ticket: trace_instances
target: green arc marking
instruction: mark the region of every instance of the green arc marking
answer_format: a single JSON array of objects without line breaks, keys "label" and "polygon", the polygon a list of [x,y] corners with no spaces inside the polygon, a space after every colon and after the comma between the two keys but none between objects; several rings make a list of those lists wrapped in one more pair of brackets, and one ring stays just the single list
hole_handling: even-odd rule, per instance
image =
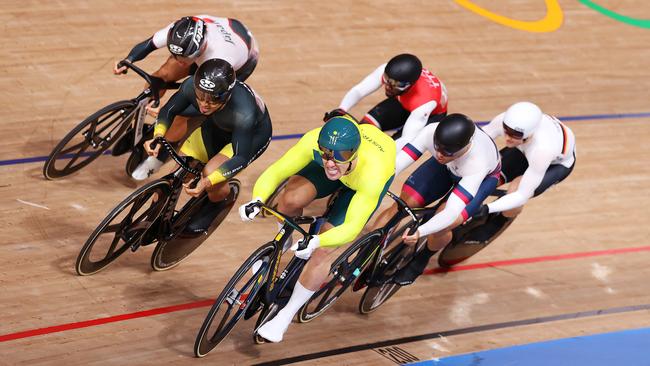
[{"label": "green arc marking", "polygon": [[590,0],[578,0],[583,4],[588,7],[599,12],[604,15],[621,22],[634,26],[644,28],[650,28],[650,20],[644,19],[638,19],[622,15],[596,4]]}]

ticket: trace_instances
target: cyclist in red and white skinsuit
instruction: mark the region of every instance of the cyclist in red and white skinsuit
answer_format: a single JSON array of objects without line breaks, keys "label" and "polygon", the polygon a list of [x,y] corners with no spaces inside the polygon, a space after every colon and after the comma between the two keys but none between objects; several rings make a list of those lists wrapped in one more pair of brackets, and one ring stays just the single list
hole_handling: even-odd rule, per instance
[{"label": "cyclist in red and white skinsuit", "polygon": [[384,131],[402,128],[394,136],[398,151],[407,143],[415,138],[420,131],[428,124],[439,121],[447,114],[447,92],[443,83],[433,73],[422,67],[421,61],[415,56],[410,54],[401,54],[394,57],[387,63],[381,65],[359,83],[349,90],[340,103],[339,108],[327,113],[326,120],[336,115],[340,115],[349,110],[362,99],[379,89],[383,85],[387,98],[371,109],[362,119],[360,123],[370,123]]}]

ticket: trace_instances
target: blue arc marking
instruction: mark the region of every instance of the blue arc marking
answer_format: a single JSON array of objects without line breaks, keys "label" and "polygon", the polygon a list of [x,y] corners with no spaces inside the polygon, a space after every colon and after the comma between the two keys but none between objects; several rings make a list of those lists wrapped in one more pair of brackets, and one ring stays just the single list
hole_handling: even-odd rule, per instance
[{"label": "blue arc marking", "polygon": [[[586,115],[582,116],[562,116],[557,117],[564,122],[571,121],[586,121],[591,120],[614,119],[641,118],[650,117],[650,112],[643,112],[641,113],[631,113],[609,114]],[[3,166],[43,162],[47,160],[47,156],[36,156],[38,157],[33,157],[14,159],[0,160],[0,166]],[[303,136],[303,134],[289,134],[285,135],[272,136],[272,140],[280,140],[297,139]],[[482,125],[486,124],[490,121],[479,121],[478,124]],[[111,154],[111,150],[106,150],[103,155]]]}]

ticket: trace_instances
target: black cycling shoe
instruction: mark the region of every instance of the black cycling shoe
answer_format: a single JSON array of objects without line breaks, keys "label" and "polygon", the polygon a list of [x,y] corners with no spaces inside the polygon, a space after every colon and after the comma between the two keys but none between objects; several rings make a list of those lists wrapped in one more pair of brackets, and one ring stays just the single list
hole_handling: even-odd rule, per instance
[{"label": "black cycling shoe", "polygon": [[464,238],[465,242],[470,242],[487,243],[508,224],[512,220],[504,216],[500,213],[495,214],[490,214],[486,222],[482,225],[477,227],[469,232]]},{"label": "black cycling shoe", "polygon": [[437,251],[431,251],[425,246],[421,252],[417,253],[415,257],[407,265],[407,266],[398,271],[394,276],[392,280],[395,283],[401,286],[411,285],[415,280],[418,277],[423,273],[430,259]]},{"label": "black cycling shoe", "polygon": [[426,267],[427,263],[425,262],[413,261],[397,272],[393,278],[393,282],[401,286],[406,286],[412,284],[418,276],[419,277],[423,272]]},{"label": "black cycling shoe", "polygon": [[182,232],[183,236],[196,237],[203,235],[206,235],[212,223],[217,216],[227,204],[227,199],[217,202],[212,202],[207,197],[197,212],[193,214],[188,224]]}]

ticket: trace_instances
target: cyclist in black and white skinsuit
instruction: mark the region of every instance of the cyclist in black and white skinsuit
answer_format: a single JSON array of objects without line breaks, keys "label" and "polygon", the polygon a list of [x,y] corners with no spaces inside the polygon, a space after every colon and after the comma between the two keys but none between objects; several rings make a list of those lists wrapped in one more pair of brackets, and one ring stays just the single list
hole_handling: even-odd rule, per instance
[{"label": "cyclist in black and white skinsuit", "polygon": [[530,198],[538,196],[552,186],[564,180],[574,169],[576,157],[576,142],[574,133],[556,117],[542,113],[539,107],[529,102],[518,102],[509,107],[507,111],[496,116],[483,130],[494,139],[500,136],[505,138],[506,147],[501,149],[502,161],[502,177],[505,182],[509,182],[508,194],[480,208],[478,215],[486,215],[490,213],[502,213],[491,218],[485,226],[484,237],[476,239],[481,240],[490,237],[508,221],[517,216]]},{"label": "cyclist in black and white skinsuit", "polygon": [[[161,67],[151,75],[159,77],[168,82],[177,81],[191,74],[208,59],[219,58],[224,60],[231,64],[236,72],[238,80],[245,81],[254,70],[258,62],[259,48],[257,43],[251,32],[240,22],[236,19],[216,17],[208,15],[199,15],[184,17],[159,30],[151,37],[136,45],[125,59],[134,62],[142,60],[155,50],[166,46],[171,55]],[[172,130],[168,132],[168,141],[177,142],[187,135],[189,117],[201,117],[188,110],[180,113],[177,117],[177,122]],[[140,164],[132,174],[133,178],[139,180],[145,179],[149,176],[148,172],[155,172],[163,165],[161,160],[149,160],[147,165]],[[160,107],[154,108],[148,105],[147,110],[151,116],[157,117]],[[125,71],[127,67],[118,67],[116,62],[113,72],[118,75]],[[161,96],[165,93],[162,89]]]}]

